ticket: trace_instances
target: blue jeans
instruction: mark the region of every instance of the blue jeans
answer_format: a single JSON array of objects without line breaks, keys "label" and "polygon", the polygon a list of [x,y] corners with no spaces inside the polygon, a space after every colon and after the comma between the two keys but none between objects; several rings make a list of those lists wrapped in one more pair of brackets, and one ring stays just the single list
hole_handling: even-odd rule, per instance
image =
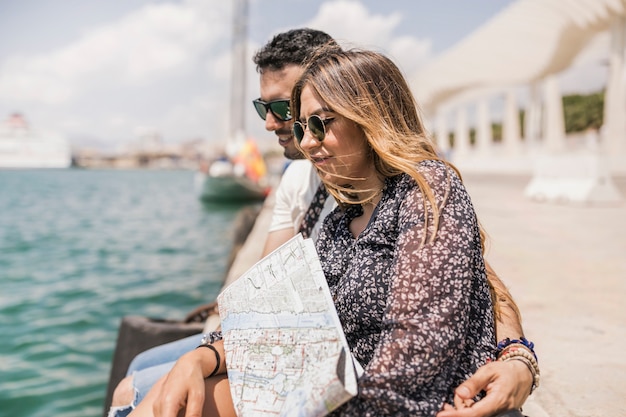
[{"label": "blue jeans", "polygon": [[117,407],[111,407],[107,417],[126,417],[142,400],[156,382],[172,368],[175,363],[182,355],[195,349],[200,343],[202,338],[202,334],[192,335],[192,336],[152,348],[137,355],[132,361],[128,369],[127,376],[132,375],[133,379],[134,399],[132,403],[128,405]]}]

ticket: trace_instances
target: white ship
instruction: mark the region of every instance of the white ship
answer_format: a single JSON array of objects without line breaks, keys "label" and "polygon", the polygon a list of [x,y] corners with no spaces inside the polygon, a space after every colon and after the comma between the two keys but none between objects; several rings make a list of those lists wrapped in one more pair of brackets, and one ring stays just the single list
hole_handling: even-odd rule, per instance
[{"label": "white ship", "polygon": [[12,169],[23,168],[68,168],[71,164],[71,151],[69,143],[66,138],[58,134],[41,132],[30,128],[23,115],[16,113],[0,124],[0,169],[8,168]]}]

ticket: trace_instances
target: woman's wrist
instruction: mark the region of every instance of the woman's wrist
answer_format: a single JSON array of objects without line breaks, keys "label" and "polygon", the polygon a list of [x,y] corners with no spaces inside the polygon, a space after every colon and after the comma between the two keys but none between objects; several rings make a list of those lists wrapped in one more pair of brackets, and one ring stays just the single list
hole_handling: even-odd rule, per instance
[{"label": "woman's wrist", "polygon": [[529,395],[533,393],[535,389],[539,386],[540,380],[540,372],[536,353],[534,351],[534,344],[523,337],[512,340],[508,338],[498,343],[497,352],[498,361],[509,362],[515,362],[523,364],[528,371],[531,377],[531,379],[528,384],[530,386]]},{"label": "woman's wrist", "polygon": [[208,349],[198,349],[198,348],[188,353],[195,366],[201,369],[202,375],[205,378],[209,377],[209,376],[214,370],[216,366],[216,358],[215,353]]},{"label": "woman's wrist", "polygon": [[223,349],[223,345],[221,341],[218,341],[214,343],[209,343],[205,342],[200,344],[194,351],[198,362],[202,370],[202,373],[205,378],[209,378],[219,374],[222,369],[225,368],[225,363]]},{"label": "woman's wrist", "polygon": [[499,361],[509,369],[508,374],[515,381],[515,385],[521,388],[520,391],[525,393],[524,400],[532,393],[534,385],[534,376],[526,364],[518,360],[508,360],[506,361]]}]

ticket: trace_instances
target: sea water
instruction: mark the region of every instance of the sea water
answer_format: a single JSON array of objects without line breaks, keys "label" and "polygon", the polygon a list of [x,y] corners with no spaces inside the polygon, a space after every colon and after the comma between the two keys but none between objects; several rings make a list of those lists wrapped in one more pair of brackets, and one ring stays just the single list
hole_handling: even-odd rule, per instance
[{"label": "sea water", "polygon": [[241,206],[206,205],[198,200],[193,191],[193,173],[188,171],[128,171],[68,169],[52,170],[0,171],[0,416],[56,417],[101,416],[120,319],[127,314],[180,320],[194,308],[214,299],[222,285],[232,244],[232,224]]}]

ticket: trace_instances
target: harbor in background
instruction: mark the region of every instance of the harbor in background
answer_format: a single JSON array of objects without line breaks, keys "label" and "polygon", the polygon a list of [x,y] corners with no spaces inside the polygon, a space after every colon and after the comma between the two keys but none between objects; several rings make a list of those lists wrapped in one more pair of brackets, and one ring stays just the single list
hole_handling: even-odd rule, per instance
[{"label": "harbor in background", "polygon": [[231,253],[233,225],[240,211],[253,206],[246,204],[215,205],[200,202],[193,193],[193,170],[128,170],[40,169],[36,170],[0,170],[0,322],[0,330],[6,339],[0,346],[0,415],[38,417],[89,417],[101,416],[116,338],[121,317],[128,315],[181,319],[195,307],[215,298],[223,283]]}]

